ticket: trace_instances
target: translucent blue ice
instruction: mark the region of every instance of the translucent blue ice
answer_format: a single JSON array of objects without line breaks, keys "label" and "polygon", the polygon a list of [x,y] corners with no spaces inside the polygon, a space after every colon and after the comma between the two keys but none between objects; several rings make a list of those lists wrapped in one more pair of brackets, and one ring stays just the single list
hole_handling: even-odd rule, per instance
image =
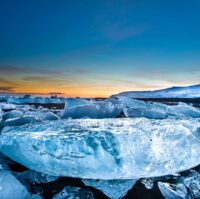
[{"label": "translucent blue ice", "polygon": [[32,124],[16,127],[5,127],[2,132],[0,138],[0,151],[15,161],[33,170],[56,176],[67,176],[91,179],[100,179],[104,180],[121,179],[134,179],[172,174],[188,169],[200,164],[200,123],[198,119],[179,119],[151,120],[143,118],[134,118],[130,119],[126,118],[122,119],[89,119],[69,120],[45,121],[41,123]]}]

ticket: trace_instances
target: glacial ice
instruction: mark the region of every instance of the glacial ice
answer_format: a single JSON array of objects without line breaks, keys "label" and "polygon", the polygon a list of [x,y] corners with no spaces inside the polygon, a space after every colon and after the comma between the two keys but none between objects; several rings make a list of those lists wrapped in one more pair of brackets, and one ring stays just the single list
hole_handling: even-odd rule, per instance
[{"label": "glacial ice", "polygon": [[56,120],[60,119],[59,116],[58,116],[55,114],[51,112],[47,112],[44,116],[44,120]]},{"label": "glacial ice", "polygon": [[30,170],[28,170],[17,174],[16,176],[19,181],[24,183],[25,184],[35,184],[46,183],[54,181],[58,179],[58,177],[57,176],[53,176],[38,172]]},{"label": "glacial ice", "polygon": [[94,197],[93,193],[89,191],[78,187],[74,187],[66,186],[61,192],[53,196],[53,199],[94,199]]},{"label": "glacial ice", "polygon": [[[62,114],[62,118],[95,118],[99,119],[104,118],[114,118],[118,116],[121,112],[121,108],[119,105],[115,105],[110,102],[90,102],[85,104],[81,101],[80,103],[79,101],[75,103],[68,103],[71,105],[66,105],[64,110]],[[79,103],[82,105],[77,105]]]},{"label": "glacial ice", "polygon": [[178,105],[172,106],[168,106],[166,111],[167,111],[168,114],[178,116],[183,116],[181,117],[186,116],[196,118],[200,118],[200,110],[196,108],[191,106],[184,103],[179,103]]},{"label": "glacial ice", "polygon": [[189,199],[188,193],[186,188],[184,184],[179,183],[175,184],[171,184],[166,182],[158,182],[158,186],[161,192],[165,199]]},{"label": "glacial ice", "polygon": [[82,106],[88,104],[90,104],[90,101],[87,100],[82,98],[66,98],[65,104],[65,108],[63,109],[68,109],[73,107]]},{"label": "glacial ice", "polygon": [[148,189],[152,189],[154,184],[154,182],[152,178],[145,178],[141,180],[141,183],[144,184],[145,188]]},{"label": "glacial ice", "polygon": [[134,180],[88,180],[84,179],[83,182],[86,186],[91,186],[101,191],[107,196],[111,199],[119,199],[123,198],[132,187],[133,187],[137,180],[133,179]]},{"label": "glacial ice", "polygon": [[15,161],[33,170],[56,176],[68,176],[89,179],[100,179],[104,180],[123,179],[134,179],[172,174],[194,167],[200,163],[200,123],[198,119],[179,119],[151,120],[143,118],[122,118],[118,119],[86,119],[47,121],[39,123],[15,127],[5,127],[0,136],[0,151]]},{"label": "glacial ice", "polygon": [[155,103],[146,102],[134,99],[132,99],[124,96],[114,100],[118,100],[119,104],[121,104],[123,108],[124,115],[127,117],[145,117],[151,119],[165,119],[168,117],[184,118],[185,117],[200,118],[200,111],[199,109],[184,103],[180,103],[177,105],[171,106],[159,103],[153,102]]},{"label": "glacial ice", "polygon": [[3,111],[13,110],[16,109],[16,105],[7,103],[0,103],[0,106]]},{"label": "glacial ice", "polygon": [[194,170],[190,170],[189,175],[187,177],[183,177],[183,180],[182,180],[185,185],[188,189],[191,196],[191,197],[196,199],[200,198],[200,173]]},{"label": "glacial ice", "polygon": [[0,170],[0,198],[3,199],[31,199],[31,194],[27,191],[26,187],[25,187],[8,171]]},{"label": "glacial ice", "polygon": [[3,126],[17,126],[24,125],[29,123],[33,123],[36,122],[36,118],[32,116],[23,116],[25,117],[20,117],[6,120],[3,124],[5,125]]},{"label": "glacial ice", "polygon": [[23,116],[23,112],[22,112],[18,110],[13,110],[8,112],[7,112],[2,115],[3,120],[5,120],[14,118],[21,117]]},{"label": "glacial ice", "polygon": [[173,87],[159,90],[147,91],[137,91],[123,92],[112,96],[115,97],[124,96],[132,98],[199,98],[200,96],[200,83],[199,85],[195,85],[184,87]]},{"label": "glacial ice", "polygon": [[124,108],[123,110],[126,117],[143,117],[151,119],[166,119],[168,116],[165,111],[153,109],[137,108],[128,108],[130,109]]},{"label": "glacial ice", "polygon": [[128,97],[123,96],[121,97],[120,97],[116,100],[120,101],[118,102],[124,106],[122,107],[131,108],[147,108],[148,106],[149,105],[145,102],[140,100],[133,99]]},{"label": "glacial ice", "polygon": [[14,96],[10,96],[7,100],[8,103],[13,104],[51,104],[60,103],[64,103],[65,99],[61,97],[57,97],[53,98],[49,97],[40,97],[30,96],[29,95],[22,97]]},{"label": "glacial ice", "polygon": [[31,197],[31,199],[43,199],[43,197],[37,194],[33,194]]}]

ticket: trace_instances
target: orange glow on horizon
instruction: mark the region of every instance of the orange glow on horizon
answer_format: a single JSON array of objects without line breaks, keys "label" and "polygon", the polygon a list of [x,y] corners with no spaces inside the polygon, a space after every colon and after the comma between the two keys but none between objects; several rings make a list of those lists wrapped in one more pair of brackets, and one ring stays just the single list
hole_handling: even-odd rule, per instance
[{"label": "orange glow on horizon", "polygon": [[14,92],[12,93],[25,94],[30,94],[35,95],[33,94],[46,95],[51,95],[59,93],[58,94],[58,95],[66,97],[72,97],[99,98],[106,98],[114,94],[121,93],[119,92],[134,91],[141,91],[159,89],[165,88],[167,87],[159,86],[152,88],[151,87],[147,88],[139,88],[118,86],[114,87],[115,86],[107,87],[102,86],[98,87],[92,86],[91,87],[87,86],[88,87],[84,87],[64,88],[66,87],[60,88],[55,86],[53,87],[49,85],[45,85],[45,87],[40,87],[35,85],[33,86],[28,85],[25,87],[18,87],[12,91]]}]

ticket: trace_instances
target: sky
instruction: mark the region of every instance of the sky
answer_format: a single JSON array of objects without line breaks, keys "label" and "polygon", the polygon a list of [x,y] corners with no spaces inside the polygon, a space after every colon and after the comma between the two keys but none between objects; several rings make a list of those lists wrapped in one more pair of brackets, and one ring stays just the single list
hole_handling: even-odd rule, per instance
[{"label": "sky", "polygon": [[106,97],[124,91],[147,90],[159,89],[174,86],[182,86],[200,83],[200,0],[194,0],[125,0],[4,0],[0,0],[0,92],[55,94],[60,94],[71,97]]}]

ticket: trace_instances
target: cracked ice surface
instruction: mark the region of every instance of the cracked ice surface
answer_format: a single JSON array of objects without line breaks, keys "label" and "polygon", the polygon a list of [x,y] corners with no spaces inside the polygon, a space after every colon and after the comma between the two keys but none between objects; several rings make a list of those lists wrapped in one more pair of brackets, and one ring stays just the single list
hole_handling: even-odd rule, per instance
[{"label": "cracked ice surface", "polygon": [[177,120],[173,119],[157,120],[151,120],[143,118],[126,118],[122,119],[85,119],[48,121],[16,127],[8,127],[4,128],[0,137],[0,151],[14,160],[33,170],[56,176],[67,176],[91,179],[102,179],[106,180],[119,179],[134,179],[172,174],[188,169],[200,164],[200,124],[198,119],[183,119]]}]

